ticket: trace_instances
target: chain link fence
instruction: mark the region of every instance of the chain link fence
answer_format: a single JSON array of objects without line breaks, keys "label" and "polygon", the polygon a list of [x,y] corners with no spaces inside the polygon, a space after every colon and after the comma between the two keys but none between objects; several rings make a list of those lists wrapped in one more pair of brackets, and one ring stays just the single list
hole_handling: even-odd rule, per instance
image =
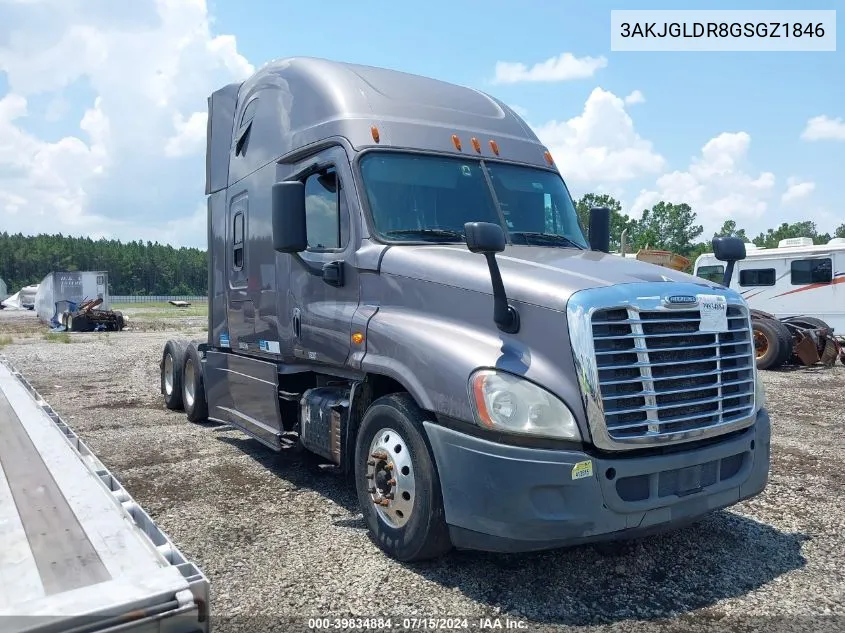
[{"label": "chain link fence", "polygon": [[110,295],[109,299],[111,304],[152,303],[159,303],[171,301],[187,301],[193,303],[207,303],[207,296],[174,295],[160,296],[153,295],[147,296],[132,296]]}]

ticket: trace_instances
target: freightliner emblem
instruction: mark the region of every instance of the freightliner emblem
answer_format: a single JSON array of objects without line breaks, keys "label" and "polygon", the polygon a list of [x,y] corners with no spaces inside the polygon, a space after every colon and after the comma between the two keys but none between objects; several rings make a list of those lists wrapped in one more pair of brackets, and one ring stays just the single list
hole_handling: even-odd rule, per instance
[{"label": "freightliner emblem", "polygon": [[697,303],[697,297],[690,295],[675,295],[666,297],[666,302],[669,304],[674,305],[693,304]]}]

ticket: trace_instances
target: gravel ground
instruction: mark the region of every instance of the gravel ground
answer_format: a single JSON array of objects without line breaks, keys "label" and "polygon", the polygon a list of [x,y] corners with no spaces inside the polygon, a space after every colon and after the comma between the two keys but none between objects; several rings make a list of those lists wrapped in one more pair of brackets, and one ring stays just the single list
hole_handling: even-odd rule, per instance
[{"label": "gravel ground", "polygon": [[[164,342],[171,337],[204,337],[203,318],[149,322],[134,317],[131,332],[71,335],[69,344],[45,340],[31,313],[0,311],[0,332],[15,339],[1,350],[87,443],[187,556],[197,562],[211,581],[215,632],[305,629],[306,620],[285,621],[286,616],[361,617],[391,616],[394,628],[401,628],[403,617],[465,617],[477,631],[482,616],[505,629],[507,618],[523,630],[559,630],[571,627],[590,631],[673,630],[845,630],[845,534],[842,411],[845,406],[845,366],[764,373],[773,425],[773,460],[770,484],[764,494],[680,531],[634,542],[514,556],[455,551],[441,561],[406,566],[386,558],[367,537],[351,486],[307,455],[276,454],[227,426],[189,424],[182,414],[165,410],[159,391],[158,363]],[[443,628],[443,622],[417,623],[414,629]]]}]

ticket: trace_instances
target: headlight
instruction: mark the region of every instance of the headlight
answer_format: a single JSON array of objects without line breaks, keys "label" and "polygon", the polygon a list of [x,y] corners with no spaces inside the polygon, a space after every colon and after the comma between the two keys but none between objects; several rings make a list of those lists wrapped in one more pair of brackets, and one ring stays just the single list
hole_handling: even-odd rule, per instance
[{"label": "headlight", "polygon": [[522,378],[506,373],[489,370],[479,370],[470,377],[470,389],[477,421],[480,425],[490,429],[510,433],[564,439],[582,440],[577,424],[571,411],[562,401],[546,390]]}]

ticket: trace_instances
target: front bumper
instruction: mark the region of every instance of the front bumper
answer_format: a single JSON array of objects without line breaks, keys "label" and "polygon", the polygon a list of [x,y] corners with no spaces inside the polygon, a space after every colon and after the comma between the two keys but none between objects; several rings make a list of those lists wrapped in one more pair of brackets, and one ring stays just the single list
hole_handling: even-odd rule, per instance
[{"label": "front bumper", "polygon": [[595,458],[578,451],[562,451],[516,447],[480,439],[431,423],[425,424],[441,483],[446,518],[455,547],[504,552],[532,551],[605,540],[637,537],[685,525],[710,512],[759,494],[767,485],[770,459],[770,418],[765,408],[758,412],[755,424],[736,436],[702,448],[659,456]]}]

